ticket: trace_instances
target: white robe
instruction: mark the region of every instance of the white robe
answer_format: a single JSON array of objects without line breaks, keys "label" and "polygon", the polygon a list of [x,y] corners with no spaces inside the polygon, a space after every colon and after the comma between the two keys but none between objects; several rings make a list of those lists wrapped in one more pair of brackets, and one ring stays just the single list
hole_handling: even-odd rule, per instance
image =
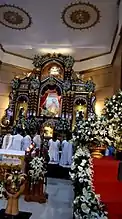
[{"label": "white robe", "polygon": [[41,139],[40,135],[35,135],[34,139],[33,137],[33,143],[37,146],[35,147],[40,149],[41,145]]},{"label": "white robe", "polygon": [[28,150],[27,149],[31,144],[31,137],[28,135],[27,135],[23,138],[22,143],[22,150],[24,151]]},{"label": "white robe", "polygon": [[67,165],[70,166],[72,162],[73,148],[72,142],[70,141],[64,140],[62,143],[62,152],[60,161],[60,165],[63,166]]},{"label": "white robe", "polygon": [[16,150],[21,151],[22,149],[22,143],[23,137],[19,134],[13,136],[13,140],[11,145],[9,149],[12,150]]},{"label": "white robe", "polygon": [[50,162],[59,163],[59,151],[60,141],[59,140],[53,141],[51,138],[48,143],[49,148],[49,152]]},{"label": "white robe", "polygon": [[10,134],[6,134],[3,139],[2,149],[9,149],[12,143],[12,135]]}]

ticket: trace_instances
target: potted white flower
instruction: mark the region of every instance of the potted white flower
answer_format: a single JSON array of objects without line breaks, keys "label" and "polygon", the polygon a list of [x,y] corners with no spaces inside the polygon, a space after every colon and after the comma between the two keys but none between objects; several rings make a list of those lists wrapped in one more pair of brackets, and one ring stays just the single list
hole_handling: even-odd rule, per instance
[{"label": "potted white flower", "polygon": [[45,203],[46,201],[46,195],[44,185],[44,179],[46,171],[45,166],[44,159],[39,157],[34,157],[30,163],[29,164],[28,179],[29,179],[26,190],[27,191],[25,196],[25,200],[28,201],[33,201],[41,203]]},{"label": "potted white flower", "polygon": [[45,168],[44,167],[44,160],[41,156],[41,158],[37,157],[34,157],[30,163],[30,166],[29,175],[32,183],[37,184],[41,179],[42,181],[46,172]]}]

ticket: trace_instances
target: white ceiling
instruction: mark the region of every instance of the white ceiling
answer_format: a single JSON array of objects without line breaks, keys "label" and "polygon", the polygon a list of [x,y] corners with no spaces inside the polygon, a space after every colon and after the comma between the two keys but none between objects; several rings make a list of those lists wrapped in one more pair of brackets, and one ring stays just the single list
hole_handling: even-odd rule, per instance
[{"label": "white ceiling", "polygon": [[[0,42],[7,51],[25,56],[31,58],[37,53],[60,52],[65,54],[69,54],[73,55],[76,60],[84,59],[104,53],[109,52],[112,44],[116,29],[117,25],[117,0],[90,0],[89,2],[94,5],[99,9],[101,17],[100,22],[90,29],[86,30],[74,30],[69,28],[62,22],[61,17],[61,13],[67,5],[74,1],[68,0],[45,0],[41,1],[37,0],[9,0],[9,4],[14,4],[27,11],[32,18],[32,25],[28,29],[19,31],[8,28],[0,24]],[[4,4],[6,2],[4,0],[0,0],[0,4]]]}]

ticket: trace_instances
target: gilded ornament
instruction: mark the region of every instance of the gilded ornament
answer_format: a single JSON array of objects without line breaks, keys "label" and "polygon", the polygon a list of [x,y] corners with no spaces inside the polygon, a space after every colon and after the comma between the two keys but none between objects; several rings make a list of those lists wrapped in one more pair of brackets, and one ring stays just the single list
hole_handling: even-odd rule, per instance
[{"label": "gilded ornament", "polygon": [[66,92],[70,90],[71,85],[70,81],[66,80],[63,84],[63,91]]},{"label": "gilded ornament", "polygon": [[[36,79],[33,75],[30,79],[30,89],[34,89],[35,90],[39,89],[40,85],[40,81],[37,75]],[[36,97],[35,96],[35,98],[36,98]]]},{"label": "gilded ornament", "polygon": [[33,60],[33,64],[35,68],[41,68],[43,64],[44,65],[46,62],[51,61],[55,61],[53,60],[58,61],[63,64],[64,64],[64,65],[66,69],[71,68],[73,67],[74,63],[74,58],[72,56],[68,56],[60,54],[54,54],[56,53],[50,54],[50,53],[45,55],[39,56],[41,55],[35,55]]}]

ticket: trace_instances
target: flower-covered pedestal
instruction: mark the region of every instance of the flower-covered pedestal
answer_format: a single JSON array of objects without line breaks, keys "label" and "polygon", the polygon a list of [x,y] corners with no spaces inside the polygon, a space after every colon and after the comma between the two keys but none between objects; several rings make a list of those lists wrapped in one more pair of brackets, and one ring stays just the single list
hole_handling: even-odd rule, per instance
[{"label": "flower-covered pedestal", "polygon": [[28,178],[28,182],[26,183],[25,196],[25,201],[30,202],[30,201],[42,203],[45,203],[47,198],[46,199],[47,195],[45,191],[45,186],[44,182],[45,176],[46,170],[45,172],[44,159],[42,157],[40,158],[37,156],[33,158],[29,163]]},{"label": "flower-covered pedestal", "polygon": [[32,202],[46,203],[46,193],[44,191],[44,181],[42,180],[38,181],[36,184],[32,183],[27,183],[26,185],[26,189],[27,193],[25,195],[25,201],[29,202],[34,201]]},{"label": "flower-covered pedestal", "polygon": [[105,153],[106,147],[110,144],[111,146],[111,142],[108,137],[109,137],[109,131],[108,122],[104,116],[101,116],[100,118],[96,116],[92,116],[87,119],[83,119],[77,118],[77,123],[73,134],[74,144],[76,145],[76,149],[78,145],[79,146],[82,148],[83,146],[87,146],[89,149],[91,153],[91,156],[97,158],[102,158]]},{"label": "flower-covered pedestal", "polygon": [[108,99],[108,97],[106,100],[104,105],[105,105],[103,112],[105,117],[108,119],[109,129],[109,137],[112,141],[112,147],[113,145],[116,150],[116,154],[115,152],[116,159],[121,160],[122,160],[122,92],[120,89],[119,92],[114,95]]},{"label": "flower-covered pedestal", "polygon": [[101,203],[100,198],[95,192],[93,185],[93,166],[91,156],[89,151],[86,147],[82,148],[79,147],[75,153],[74,157],[73,158],[73,162],[71,168],[70,174],[73,184],[74,188],[74,192],[73,211],[73,219],[98,219],[108,219],[108,215],[106,211],[105,210],[105,206]]}]

